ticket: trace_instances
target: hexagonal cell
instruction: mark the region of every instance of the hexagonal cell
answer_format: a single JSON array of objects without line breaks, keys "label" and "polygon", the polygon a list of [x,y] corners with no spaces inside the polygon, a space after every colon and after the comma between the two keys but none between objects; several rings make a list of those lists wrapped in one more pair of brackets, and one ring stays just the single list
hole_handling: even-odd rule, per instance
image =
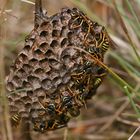
[{"label": "hexagonal cell", "polygon": [[66,25],[67,26],[63,26],[61,30],[61,37],[67,37],[67,35],[69,31],[69,27]]},{"label": "hexagonal cell", "polygon": [[22,110],[23,109],[24,111],[25,107],[24,106],[25,102],[23,102],[23,101],[19,99],[20,100],[15,100],[14,102],[18,109],[18,110]]},{"label": "hexagonal cell", "polygon": [[54,57],[55,55],[54,51],[50,48],[49,48],[45,54],[46,58]]},{"label": "hexagonal cell", "polygon": [[12,82],[8,82],[7,84],[7,88],[9,91],[13,91],[15,88],[14,84]]},{"label": "hexagonal cell", "polygon": [[22,85],[22,79],[20,78],[16,75],[15,75],[12,80],[12,84],[13,83],[15,87],[21,87]]},{"label": "hexagonal cell", "polygon": [[38,60],[41,60],[45,58],[45,56],[43,52],[38,48],[39,49],[36,49],[33,53],[33,57]]},{"label": "hexagonal cell", "polygon": [[43,42],[39,44],[39,49],[43,52],[45,53],[48,49],[49,48],[49,44],[45,42]]},{"label": "hexagonal cell", "polygon": [[21,101],[25,103],[23,104],[32,103],[32,99],[28,96],[28,93],[27,96],[25,96],[21,97]]},{"label": "hexagonal cell", "polygon": [[16,73],[16,75],[22,79],[22,81],[25,77],[26,79],[27,74],[23,68],[19,69],[18,69]]},{"label": "hexagonal cell", "polygon": [[37,110],[42,108],[44,106],[40,105],[42,104],[38,102],[40,101],[37,101],[32,103],[32,108],[36,109],[36,113],[37,111]]},{"label": "hexagonal cell", "polygon": [[66,47],[67,46],[69,42],[68,38],[64,38],[61,42],[61,47]]},{"label": "hexagonal cell", "polygon": [[59,30],[53,30],[52,33],[52,37],[60,37],[60,35],[61,31]]},{"label": "hexagonal cell", "polygon": [[64,64],[61,68],[61,72],[60,70],[59,73],[60,77],[64,77],[64,76],[68,71],[66,66]]},{"label": "hexagonal cell", "polygon": [[45,91],[43,88],[39,88],[35,90],[34,89],[34,94],[39,98],[43,98],[43,100],[46,96]]},{"label": "hexagonal cell", "polygon": [[46,74],[44,70],[45,69],[39,68],[38,68],[34,70],[34,74],[36,78],[37,76],[40,80],[44,79],[45,76],[46,78]]},{"label": "hexagonal cell", "polygon": [[62,82],[62,81],[61,77],[55,77],[52,82],[53,85],[57,88]]},{"label": "hexagonal cell", "polygon": [[16,60],[15,59],[15,64],[14,64],[16,69],[18,69],[22,68],[23,64],[22,63],[18,58],[18,56]]},{"label": "hexagonal cell", "polygon": [[18,112],[18,107],[14,105],[10,105],[10,112],[15,113],[13,112]]},{"label": "hexagonal cell", "polygon": [[39,63],[37,59],[35,58],[33,58],[29,60],[29,65],[34,67],[35,66]]},{"label": "hexagonal cell", "polygon": [[32,100],[33,94],[34,96],[33,90],[28,90],[27,92],[27,96],[31,98]]},{"label": "hexagonal cell", "polygon": [[40,27],[41,31],[43,30],[47,30],[50,34],[50,32],[52,29],[52,23],[51,25],[50,21],[43,21],[40,26],[41,28]]},{"label": "hexagonal cell", "polygon": [[61,27],[61,24],[59,19],[53,19],[52,24],[54,29],[58,29],[58,27]]},{"label": "hexagonal cell", "polygon": [[40,26],[41,28],[45,28],[49,26],[50,26],[50,22],[49,21],[45,21],[43,22],[42,22]]},{"label": "hexagonal cell", "polygon": [[20,55],[19,53],[18,59],[23,63],[27,64],[28,63],[28,59],[27,55],[23,54],[22,52]]},{"label": "hexagonal cell", "polygon": [[28,64],[23,64],[22,69],[28,74],[30,74],[32,71],[33,67]]},{"label": "hexagonal cell", "polygon": [[30,112],[32,104],[32,103],[27,102],[26,104],[25,102],[25,109],[26,107],[28,111],[29,109],[29,113]]},{"label": "hexagonal cell", "polygon": [[17,95],[21,96],[20,97],[20,98],[25,97],[27,97],[27,89],[25,89],[23,88],[20,92],[19,90]]},{"label": "hexagonal cell", "polygon": [[68,39],[71,40],[73,36],[74,33],[71,31],[70,30],[67,34]]},{"label": "hexagonal cell", "polygon": [[70,81],[71,77],[70,74],[66,74],[62,79],[62,83],[65,84],[66,84]]},{"label": "hexagonal cell", "polygon": [[41,83],[42,87],[47,90],[51,89],[52,88],[52,84],[51,80],[46,78],[47,79],[44,79]]},{"label": "hexagonal cell", "polygon": [[26,80],[24,80],[22,84],[23,89],[28,89],[28,90],[33,88],[31,83],[30,83]]},{"label": "hexagonal cell", "polygon": [[44,69],[45,72],[49,72],[51,69],[48,63],[48,59],[46,58],[40,61],[39,62],[40,67],[43,69]]},{"label": "hexagonal cell", "polygon": [[49,79],[52,80],[57,77],[59,77],[59,71],[54,70],[53,68],[51,71],[47,73],[49,75]]},{"label": "hexagonal cell", "polygon": [[49,45],[53,48],[58,47],[59,46],[59,42],[56,40],[52,40],[51,44]]},{"label": "hexagonal cell", "polygon": [[19,96],[16,92],[16,90],[14,91],[13,92],[9,94],[8,99],[10,97],[13,101],[21,99],[20,98],[20,94]]},{"label": "hexagonal cell", "polygon": [[23,118],[28,118],[29,117],[29,113],[26,111],[22,110],[22,112],[20,109],[20,114],[22,117]]},{"label": "hexagonal cell", "polygon": [[[24,53],[27,53],[28,54],[31,48],[31,45],[29,44],[25,44],[24,48],[23,49]],[[32,42],[32,44],[33,44],[33,43]]]},{"label": "hexagonal cell", "polygon": [[58,69],[59,70],[62,65],[58,60],[54,58],[50,58],[48,61],[51,67],[55,69]]},{"label": "hexagonal cell", "polygon": [[34,89],[40,88],[41,84],[40,79],[32,75],[29,75],[27,79],[28,79],[29,83],[31,84]]},{"label": "hexagonal cell", "polygon": [[49,32],[46,30],[44,30],[40,32],[40,37],[45,37],[49,35]]},{"label": "hexagonal cell", "polygon": [[65,13],[65,15],[63,14],[65,16],[61,16],[61,23],[64,25],[68,25],[70,19],[70,15]]}]

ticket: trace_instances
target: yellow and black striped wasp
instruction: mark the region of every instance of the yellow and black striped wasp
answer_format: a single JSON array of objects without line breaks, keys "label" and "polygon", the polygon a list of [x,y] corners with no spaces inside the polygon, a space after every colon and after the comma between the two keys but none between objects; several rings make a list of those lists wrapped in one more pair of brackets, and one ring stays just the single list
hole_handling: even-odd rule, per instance
[{"label": "yellow and black striped wasp", "polygon": [[110,39],[105,28],[106,27],[101,27],[101,28],[98,32],[97,30],[95,34],[96,48],[100,48],[101,49],[101,53],[104,54],[105,54],[105,53],[108,49],[110,45]]},{"label": "yellow and black striped wasp", "polygon": [[11,122],[12,126],[16,127],[20,124],[21,118],[20,114],[18,113],[14,114],[11,118]]},{"label": "yellow and black striped wasp", "polygon": [[87,38],[89,34],[93,34],[92,35],[94,38],[94,43],[97,48],[101,48],[101,50],[103,54],[108,50],[110,43],[109,44],[110,40],[110,39],[105,29],[105,27],[100,25],[96,22],[94,22],[88,18],[85,14],[76,8],[73,8],[71,15],[72,17],[71,29],[75,29],[81,27],[84,32],[86,33],[84,37],[84,44],[87,44],[88,47],[89,43],[87,43]]},{"label": "yellow and black striped wasp", "polygon": [[87,17],[84,13],[76,8],[73,8],[71,15],[72,17],[72,23],[70,27],[72,28],[70,29],[75,29],[81,27],[82,30],[86,33],[84,37],[84,41],[83,41],[86,45],[87,38],[90,32],[91,33],[94,35],[95,34],[94,30],[94,26],[96,26],[99,24],[96,22],[94,22]]}]

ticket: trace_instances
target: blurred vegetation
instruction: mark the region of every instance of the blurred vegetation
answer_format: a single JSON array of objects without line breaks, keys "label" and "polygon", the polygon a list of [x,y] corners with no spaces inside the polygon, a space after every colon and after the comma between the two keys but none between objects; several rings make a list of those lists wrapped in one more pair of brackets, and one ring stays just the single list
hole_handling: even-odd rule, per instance
[{"label": "blurred vegetation", "polygon": [[[98,93],[93,99],[88,102],[87,107],[89,109],[82,109],[82,115],[69,123],[69,127],[65,129],[60,130],[46,134],[39,134],[32,132],[33,140],[82,140],[139,140],[140,134],[140,124],[139,120],[140,116],[140,45],[140,16],[140,1],[138,0],[68,0],[44,0],[44,9],[48,10],[48,15],[52,15],[64,7],[77,7],[87,14],[91,19],[98,22],[106,27],[114,45],[111,47],[106,55],[105,65],[109,72],[107,77],[98,91]],[[14,140],[19,140],[18,128],[11,133],[11,129],[8,120],[8,108],[6,103],[4,85],[5,78],[9,71],[9,67],[14,59],[16,58],[17,54],[22,48],[24,44],[24,37],[33,29],[34,15],[34,4],[20,0],[1,0],[0,3],[0,91],[1,95],[0,110],[0,140],[12,140],[12,135],[14,136]],[[26,134],[28,132],[22,132]]]}]

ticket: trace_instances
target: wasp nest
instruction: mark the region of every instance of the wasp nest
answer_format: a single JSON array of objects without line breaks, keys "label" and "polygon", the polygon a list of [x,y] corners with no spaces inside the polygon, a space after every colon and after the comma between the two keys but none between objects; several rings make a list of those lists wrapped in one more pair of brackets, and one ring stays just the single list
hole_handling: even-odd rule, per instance
[{"label": "wasp nest", "polygon": [[18,55],[13,65],[10,69],[10,73],[7,80],[7,88],[9,92],[8,96],[11,118],[12,124],[16,125],[22,120],[26,121],[32,124],[34,130],[42,132],[58,129],[66,126],[70,118],[78,116],[80,113],[80,108],[84,106],[87,100],[91,98],[95,94],[97,89],[101,83],[103,78],[106,74],[106,70],[99,65],[98,61],[103,62],[104,55],[107,50],[109,46],[109,38],[107,33],[104,27],[100,25],[96,22],[92,21],[83,13],[79,10],[75,8],[71,9],[64,8],[58,13],[50,17],[43,13],[40,6],[41,2],[36,0],[35,26],[34,28],[25,40],[25,45],[21,52]]}]

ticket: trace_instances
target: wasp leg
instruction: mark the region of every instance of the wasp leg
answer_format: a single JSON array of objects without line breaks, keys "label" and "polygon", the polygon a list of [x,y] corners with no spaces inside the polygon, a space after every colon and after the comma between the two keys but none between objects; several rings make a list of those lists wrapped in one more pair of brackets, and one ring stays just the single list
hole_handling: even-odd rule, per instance
[{"label": "wasp leg", "polygon": [[[81,25],[82,27],[83,22],[84,22],[82,18],[82,22],[81,20],[80,24],[76,25],[74,25],[74,23],[70,26],[72,26],[72,29],[79,28]],[[77,17],[74,21],[74,22],[79,19],[81,18],[79,17]]]},{"label": "wasp leg", "polygon": [[84,41],[83,41],[86,46],[87,40],[87,38],[90,32],[90,30],[91,26],[89,24],[88,26],[88,30],[85,36],[84,37]]}]

